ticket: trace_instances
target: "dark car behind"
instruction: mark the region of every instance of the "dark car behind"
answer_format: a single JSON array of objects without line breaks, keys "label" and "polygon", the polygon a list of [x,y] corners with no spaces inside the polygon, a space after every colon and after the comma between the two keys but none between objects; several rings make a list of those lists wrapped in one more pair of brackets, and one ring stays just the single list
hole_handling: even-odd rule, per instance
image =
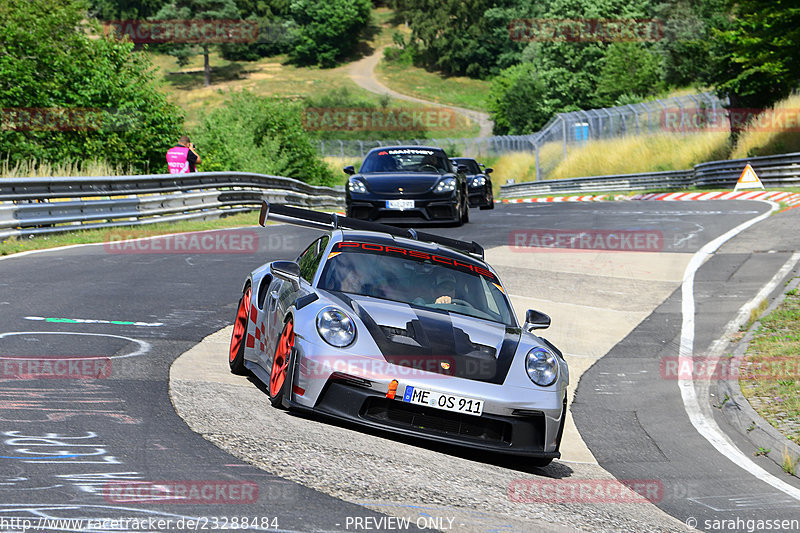
[{"label": "dark car behind", "polygon": [[466,167],[466,174],[468,189],[469,206],[484,209],[494,209],[494,203],[492,185],[491,179],[488,175],[494,170],[491,168],[484,168],[483,164],[478,163],[475,159],[459,157],[460,158],[453,158],[453,162],[458,166],[462,166]]},{"label": "dark car behind", "polygon": [[418,146],[392,146],[373,149],[367,154],[357,174],[351,165],[343,170],[350,175],[346,193],[346,213],[348,217],[388,223],[452,223],[459,225],[468,222],[469,210],[466,175],[458,169],[441,148]]}]

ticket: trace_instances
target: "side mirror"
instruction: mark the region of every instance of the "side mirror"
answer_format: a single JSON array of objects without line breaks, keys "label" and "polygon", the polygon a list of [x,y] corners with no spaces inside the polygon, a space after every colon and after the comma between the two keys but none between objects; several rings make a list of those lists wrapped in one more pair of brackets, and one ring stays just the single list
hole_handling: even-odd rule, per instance
[{"label": "side mirror", "polygon": [[351,176],[355,174],[355,171],[354,166],[350,165],[343,168],[343,172]]},{"label": "side mirror", "polygon": [[272,275],[280,279],[291,282],[294,288],[299,287],[300,273],[300,267],[296,262],[290,261],[275,261],[270,264],[270,271]]},{"label": "side mirror", "polygon": [[466,165],[458,165],[457,168],[457,172],[460,173],[467,174],[469,169],[468,168]]},{"label": "side mirror", "polygon": [[493,172],[493,168],[489,167],[488,167],[484,169],[484,173],[488,175],[489,174]]},{"label": "side mirror", "polygon": [[536,329],[545,329],[549,327],[551,323],[551,320],[549,316],[539,311],[530,309],[526,313],[526,321],[523,327],[527,332]]}]

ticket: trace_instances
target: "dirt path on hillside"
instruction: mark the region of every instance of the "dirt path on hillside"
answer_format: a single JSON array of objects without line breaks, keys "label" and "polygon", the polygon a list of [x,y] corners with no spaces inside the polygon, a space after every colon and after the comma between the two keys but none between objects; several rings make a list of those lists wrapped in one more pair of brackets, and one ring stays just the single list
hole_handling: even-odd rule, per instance
[{"label": "dirt path on hillside", "polygon": [[356,84],[369,91],[378,94],[385,94],[397,99],[419,103],[432,106],[449,108],[473,121],[477,122],[480,126],[479,137],[487,137],[492,135],[493,122],[491,121],[488,113],[468,109],[434,102],[399,93],[387,87],[378,81],[373,71],[383,55],[383,49],[379,48],[371,55],[351,64],[349,68],[349,75]]}]

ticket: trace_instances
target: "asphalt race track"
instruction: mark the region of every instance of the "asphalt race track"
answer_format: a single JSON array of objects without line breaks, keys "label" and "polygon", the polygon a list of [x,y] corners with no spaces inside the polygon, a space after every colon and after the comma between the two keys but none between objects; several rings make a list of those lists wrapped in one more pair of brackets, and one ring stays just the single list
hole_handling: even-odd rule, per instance
[{"label": "asphalt race track", "polygon": [[[232,456],[188,428],[170,403],[169,374],[173,361],[209,335],[231,324],[246,273],[269,260],[295,258],[317,232],[282,225],[213,233],[215,239],[188,251],[168,239],[137,246],[89,245],[5,258],[0,266],[0,531],[164,531],[253,529],[299,531],[396,531],[407,527],[392,516],[275,475]],[[677,355],[681,331],[681,293],[678,289],[583,375],[571,408],[577,427],[599,465],[621,480],[651,480],[664,489],[655,504],[681,522],[694,517],[699,529],[743,531],[747,528],[712,528],[703,523],[716,518],[767,519],[800,519],[800,502],[752,476],[716,451],[692,426],[684,409],[677,381],[659,375],[660,359]],[[472,210],[470,225],[432,230],[447,236],[477,241],[488,249],[513,244],[512,230],[526,229],[660,232],[659,252],[690,255],[730,229],[770,209],[764,202],[632,202],[500,205],[493,211]],[[798,247],[795,236],[800,211],[794,210],[769,218],[727,243],[698,270],[695,283],[697,314],[695,348],[701,352],[722,334],[723,328],[781,267]],[[540,471],[519,467],[524,474],[554,477],[555,472],[582,472],[582,463],[557,463]],[[410,523],[407,529],[458,530],[458,524],[434,521]],[[764,458],[753,457],[761,467],[797,488],[800,484]],[[753,450],[718,417],[717,423],[751,458]],[[565,302],[587,299],[586,293],[562,288]],[[591,530],[594,521],[563,521],[572,528]],[[410,447],[445,455],[450,452],[411,441]],[[486,464],[513,470],[515,465],[486,459]],[[460,457],[482,468],[484,457]],[[55,524],[54,518],[85,519],[77,522]],[[519,261],[535,263],[537,254],[525,254]],[[516,293],[526,289],[523,279],[515,279]],[[499,524],[483,524],[485,531],[505,529]],[[559,511],[568,515],[572,507],[566,502]],[[182,501],[173,496],[178,490],[186,491]],[[227,417],[222,401],[218,417]],[[386,481],[402,486],[403,478]],[[539,278],[528,285],[547,284]]]}]

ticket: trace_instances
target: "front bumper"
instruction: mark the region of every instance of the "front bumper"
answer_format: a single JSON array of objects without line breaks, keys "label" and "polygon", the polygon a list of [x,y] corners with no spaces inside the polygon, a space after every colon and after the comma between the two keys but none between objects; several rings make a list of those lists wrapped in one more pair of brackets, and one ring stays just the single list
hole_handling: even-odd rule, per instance
[{"label": "front bumper", "polygon": [[[488,413],[477,416],[456,413],[386,398],[384,393],[357,385],[345,379],[334,378],[326,386],[313,409],[315,413],[369,427],[447,444],[505,454],[542,458],[560,458],[559,448],[564,412],[558,420],[548,420],[544,412],[528,411],[518,416],[506,416]],[[554,430],[558,433],[555,447],[547,445],[548,433],[551,437]]]},{"label": "front bumper", "polygon": [[488,196],[487,186],[483,185],[475,188],[470,187],[468,190],[469,207],[477,207],[485,205],[489,205],[487,200]]},{"label": "front bumper", "polygon": [[458,222],[460,215],[457,202],[454,198],[414,198],[414,208],[401,210],[395,209],[386,209],[386,199],[351,199],[348,204],[347,216],[354,218],[371,221],[380,220],[384,222]]}]

